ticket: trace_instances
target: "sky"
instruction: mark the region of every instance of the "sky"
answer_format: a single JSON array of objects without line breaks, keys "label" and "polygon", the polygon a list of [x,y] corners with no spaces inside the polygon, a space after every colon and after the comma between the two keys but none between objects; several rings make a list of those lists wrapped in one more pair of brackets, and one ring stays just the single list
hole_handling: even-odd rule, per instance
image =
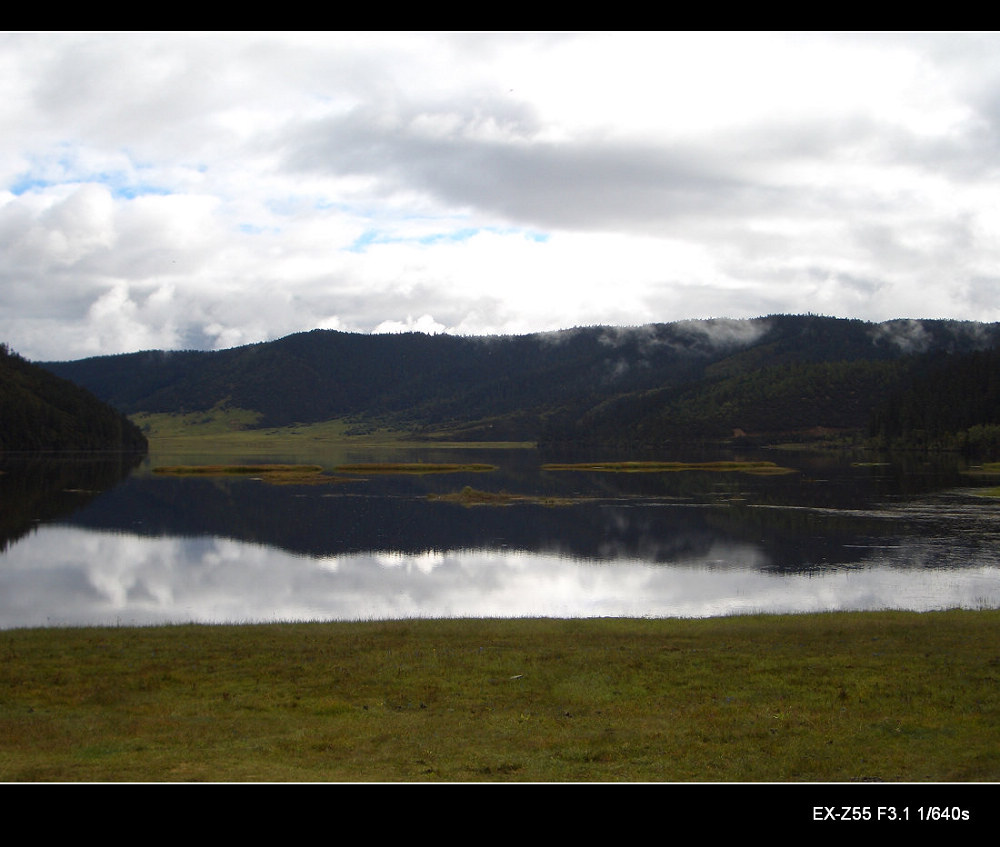
[{"label": "sky", "polygon": [[0,341],[31,360],[61,360],[150,349],[223,349],[319,328],[369,333],[409,331],[464,334],[517,334],[592,325],[632,326],[679,320],[810,313],[878,321],[909,317],[1000,321],[1000,32],[24,32],[0,31]]}]

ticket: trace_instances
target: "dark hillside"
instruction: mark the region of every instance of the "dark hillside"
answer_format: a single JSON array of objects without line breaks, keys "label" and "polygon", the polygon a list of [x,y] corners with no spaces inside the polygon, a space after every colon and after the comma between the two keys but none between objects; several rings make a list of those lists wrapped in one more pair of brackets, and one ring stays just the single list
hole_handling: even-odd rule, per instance
[{"label": "dark hillside", "polygon": [[896,385],[876,407],[872,416],[871,435],[884,445],[914,449],[957,449],[988,458],[1000,458],[1000,347],[963,354],[938,351],[921,356],[911,378]]},{"label": "dark hillside", "polygon": [[676,385],[699,378],[705,365],[733,346],[732,340],[712,341],[705,332],[662,325],[629,330],[595,327],[532,335],[481,338],[422,334],[368,335],[316,330],[265,343],[215,352],[150,352],[44,364],[51,371],[84,386],[125,412],[176,412],[206,410],[223,403],[260,412],[263,427],[352,415],[385,416],[415,425],[465,422],[531,412],[537,416],[568,402],[595,402],[607,393]]},{"label": "dark hillside", "polygon": [[317,330],[264,343],[214,352],[150,352],[44,365],[53,372],[86,387],[124,412],[194,412],[225,405],[259,412],[261,427],[349,418],[427,431],[446,430],[472,438],[510,438],[562,443],[658,444],[666,440],[731,438],[736,431],[758,436],[823,428],[867,430],[872,409],[910,377],[910,365],[934,350],[957,354],[988,348],[999,341],[998,326],[951,321],[893,321],[880,324],[816,316],[775,315],[749,320],[684,321],[625,328],[598,326],[519,336],[469,337],[418,334],[373,335]]},{"label": "dark hillside", "polygon": [[90,392],[27,361],[11,351],[4,345],[0,345],[0,451],[67,451],[112,450],[143,451],[147,448],[145,437],[124,415],[99,400]]}]

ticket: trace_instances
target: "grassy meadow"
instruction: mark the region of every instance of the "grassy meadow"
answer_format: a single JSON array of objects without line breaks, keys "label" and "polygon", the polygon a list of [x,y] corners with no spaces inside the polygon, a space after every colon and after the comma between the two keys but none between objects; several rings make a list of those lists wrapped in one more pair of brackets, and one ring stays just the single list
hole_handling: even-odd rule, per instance
[{"label": "grassy meadow", "polygon": [[289,454],[307,452],[314,453],[328,449],[396,450],[410,448],[530,448],[535,446],[533,442],[482,442],[450,441],[446,433],[435,433],[432,440],[416,436],[412,433],[395,429],[366,427],[359,429],[351,421],[339,419],[318,423],[302,424],[276,428],[256,428],[259,415],[250,411],[226,407],[203,412],[185,414],[143,413],[130,416],[149,439],[151,457],[158,457],[195,453],[221,456]]},{"label": "grassy meadow", "polygon": [[1000,611],[757,616],[696,620],[470,620],[15,630],[0,632],[0,779],[4,781],[465,782],[984,782],[1000,780]]}]

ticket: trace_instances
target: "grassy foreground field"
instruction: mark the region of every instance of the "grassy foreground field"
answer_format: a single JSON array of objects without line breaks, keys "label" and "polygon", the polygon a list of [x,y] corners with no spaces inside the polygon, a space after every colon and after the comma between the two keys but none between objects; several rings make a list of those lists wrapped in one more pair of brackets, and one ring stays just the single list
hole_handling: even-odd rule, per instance
[{"label": "grassy foreground field", "polygon": [[995,781],[1000,779],[1000,611],[953,611],[936,613],[869,613],[739,617],[701,620],[461,620],[128,628],[11,630],[0,633],[0,781],[441,781],[900,782]]}]

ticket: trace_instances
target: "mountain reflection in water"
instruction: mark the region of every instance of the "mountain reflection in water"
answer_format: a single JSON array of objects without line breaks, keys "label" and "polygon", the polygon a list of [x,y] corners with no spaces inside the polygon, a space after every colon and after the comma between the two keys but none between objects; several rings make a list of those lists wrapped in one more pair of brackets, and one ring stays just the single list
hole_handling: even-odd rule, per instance
[{"label": "mountain reflection in water", "polygon": [[[9,534],[0,563],[0,627],[165,622],[238,622],[464,616],[711,616],[744,613],[896,608],[917,609],[1000,607],[1000,502],[977,496],[969,477],[941,471],[919,474],[838,466],[808,466],[788,477],[758,478],[726,474],[545,474],[531,450],[508,458],[496,476],[375,479],[323,486],[276,486],[249,479],[163,478],[142,470],[65,510],[35,518],[31,529]],[[428,494],[460,490],[464,485],[575,499],[568,505],[548,507],[526,502],[503,507],[469,507],[427,499]]]}]

